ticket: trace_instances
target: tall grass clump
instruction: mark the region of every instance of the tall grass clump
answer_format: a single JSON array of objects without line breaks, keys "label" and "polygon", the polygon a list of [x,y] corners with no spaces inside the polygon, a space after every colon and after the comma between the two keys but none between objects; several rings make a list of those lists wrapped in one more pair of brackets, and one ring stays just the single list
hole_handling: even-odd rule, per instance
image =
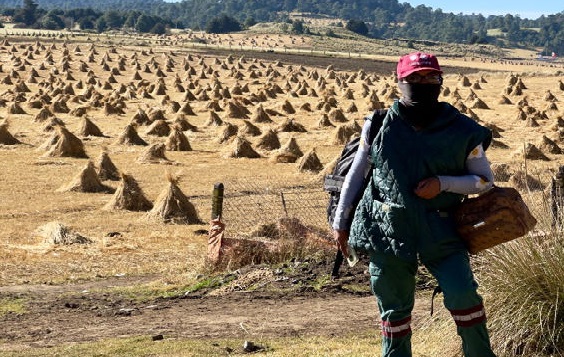
[{"label": "tall grass clump", "polygon": [[477,275],[483,288],[482,293],[486,301],[491,339],[495,352],[509,356],[524,356],[541,355],[564,356],[564,233],[561,228],[552,227],[552,212],[545,199],[537,199],[529,205],[538,222],[536,229],[529,235],[493,248],[480,254],[476,259]]}]

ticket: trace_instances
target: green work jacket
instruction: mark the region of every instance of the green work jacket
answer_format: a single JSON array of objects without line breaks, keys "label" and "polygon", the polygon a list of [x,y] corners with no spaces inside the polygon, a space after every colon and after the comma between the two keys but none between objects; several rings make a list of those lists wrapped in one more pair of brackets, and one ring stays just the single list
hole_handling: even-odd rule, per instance
[{"label": "green work jacket", "polygon": [[377,251],[388,254],[393,254],[405,260],[416,260],[418,255],[424,261],[447,255],[464,247],[460,238],[456,232],[452,216],[448,213],[462,201],[463,195],[443,191],[433,199],[424,199],[415,195],[414,190],[419,181],[436,175],[467,175],[465,164],[470,151],[481,143],[486,150],[492,139],[490,130],[464,115],[451,105],[443,102],[438,117],[424,129],[416,130],[402,118],[396,101],[389,110],[382,127],[371,146],[371,159],[374,165],[372,177],[355,212],[352,224],[349,241],[353,248],[366,252]]}]

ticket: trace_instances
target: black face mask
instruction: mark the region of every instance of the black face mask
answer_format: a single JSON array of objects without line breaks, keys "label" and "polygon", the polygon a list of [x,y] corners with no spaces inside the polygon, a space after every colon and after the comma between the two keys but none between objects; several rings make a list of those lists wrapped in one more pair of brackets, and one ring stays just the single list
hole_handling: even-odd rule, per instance
[{"label": "black face mask", "polygon": [[400,110],[402,114],[411,125],[419,127],[424,127],[430,124],[435,118],[440,108],[438,100],[440,94],[441,84],[413,83],[405,83],[399,82],[398,86],[402,94]]}]

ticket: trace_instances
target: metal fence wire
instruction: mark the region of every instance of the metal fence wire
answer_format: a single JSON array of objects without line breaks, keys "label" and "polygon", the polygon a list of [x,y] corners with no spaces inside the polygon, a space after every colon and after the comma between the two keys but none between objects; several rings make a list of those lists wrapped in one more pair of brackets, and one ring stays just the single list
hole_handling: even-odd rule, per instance
[{"label": "metal fence wire", "polygon": [[295,222],[317,232],[330,233],[330,228],[327,222],[326,208],[329,197],[320,182],[301,183],[289,182],[280,182],[280,178],[273,183],[268,180],[260,181],[248,179],[243,179],[224,183],[223,218],[229,231],[237,236],[248,237],[276,237],[279,233],[279,224],[282,219],[291,219]]},{"label": "metal fence wire", "polygon": [[[323,189],[323,184],[317,181],[300,183],[292,182],[283,182],[278,178],[272,181],[247,178],[224,182],[225,186],[223,205],[223,219],[230,234],[236,237],[275,237],[279,234],[280,222],[285,218],[292,219],[301,225],[330,237],[330,227],[327,221],[327,207],[329,196]],[[551,223],[564,221],[564,178],[564,169],[557,175],[558,170],[547,168],[525,170],[508,167],[499,168],[494,166],[494,175],[496,186],[514,186],[523,196],[533,214],[537,217],[552,216],[548,218]]]}]

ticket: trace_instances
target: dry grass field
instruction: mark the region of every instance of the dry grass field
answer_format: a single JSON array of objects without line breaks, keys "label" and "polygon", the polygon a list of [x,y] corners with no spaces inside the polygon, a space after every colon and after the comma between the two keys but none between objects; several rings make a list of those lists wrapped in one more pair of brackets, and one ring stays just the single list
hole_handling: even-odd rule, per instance
[{"label": "dry grass field", "polygon": [[[320,177],[342,149],[336,133],[348,126],[356,133],[364,115],[377,106],[387,106],[398,96],[392,72],[397,55],[372,53],[361,60],[258,52],[213,51],[180,45],[180,41],[158,46],[127,45],[96,41],[5,37],[0,45],[0,281],[0,302],[30,298],[26,293],[52,296],[89,289],[108,292],[114,289],[130,289],[133,295],[148,291],[180,290],[197,282],[206,270],[207,223],[211,207],[210,194],[214,182],[224,182],[228,194],[230,187],[318,187],[320,200],[324,199]],[[531,189],[531,195],[542,202],[553,172],[563,164],[564,63],[539,63],[463,57],[446,57],[441,62],[446,71],[442,98],[500,134],[487,154],[493,165],[507,164],[507,180],[499,184],[512,184],[525,191],[523,172],[545,183],[541,190]],[[77,184],[77,178],[91,161],[97,171],[101,154],[106,153],[120,173],[133,178],[148,201],[154,204],[162,191],[170,186],[167,175],[178,176],[178,186],[195,208],[202,224],[170,224],[149,214],[147,210],[105,209],[122,182],[84,178]],[[78,335],[66,341],[62,333],[50,343],[48,334],[20,335],[29,319],[19,323],[11,316],[12,331],[0,337],[9,349],[27,349],[39,340],[42,346],[116,336],[144,334],[147,330],[131,328],[81,339]],[[59,222],[90,241],[86,244],[54,244],[43,228],[51,222]],[[307,48],[308,40],[293,36],[253,35],[257,47],[282,46]],[[243,234],[233,229],[242,220],[277,218],[279,213],[265,204],[259,211],[243,212],[244,217],[225,216],[229,236]],[[293,139],[304,155],[314,152],[323,168],[299,170],[303,157],[283,150]],[[122,140],[126,127],[137,133],[146,145],[133,145]],[[265,137],[272,130],[282,149],[268,148]],[[221,325],[212,334],[178,334],[184,337],[221,336]],[[242,46],[234,34],[220,41]],[[373,316],[366,315],[361,325],[369,330]],[[181,151],[176,133],[190,144]],[[93,186],[105,188],[106,192],[81,192]],[[104,136],[95,136],[95,131],[85,132],[93,123]],[[280,336],[291,336],[291,325]],[[182,325],[170,328],[174,335]],[[274,325],[264,333],[275,333]],[[339,327],[325,329],[333,334]]]}]

